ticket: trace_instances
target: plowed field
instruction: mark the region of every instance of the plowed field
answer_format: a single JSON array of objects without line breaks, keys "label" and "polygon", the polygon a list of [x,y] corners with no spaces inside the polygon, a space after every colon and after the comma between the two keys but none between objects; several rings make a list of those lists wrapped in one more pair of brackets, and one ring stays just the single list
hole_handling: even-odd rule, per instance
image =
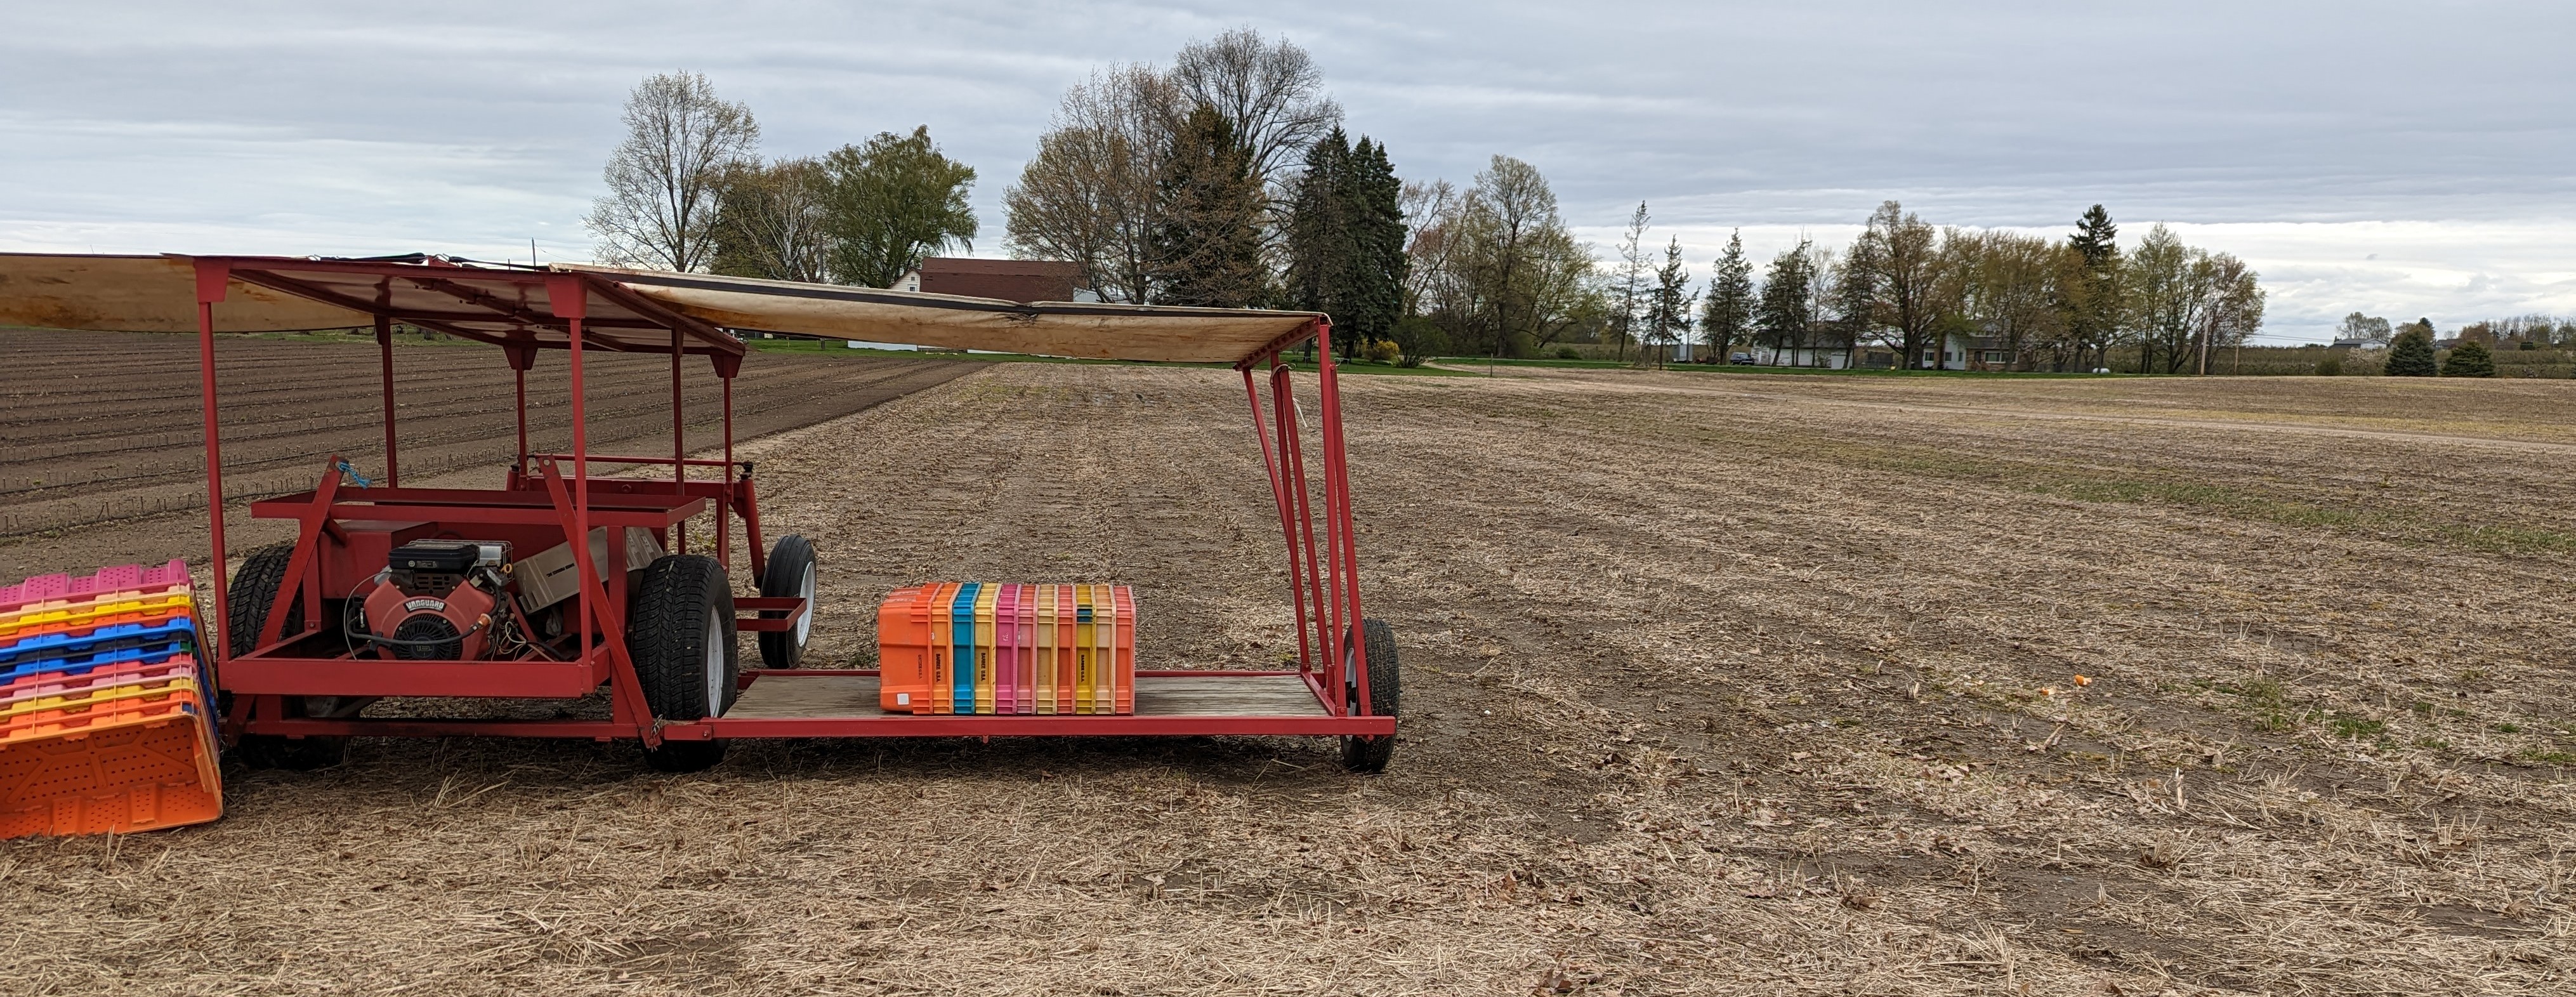
[{"label": "plowed field", "polygon": [[[0,330],[0,545],[0,574],[15,575],[122,558],[151,558],[133,535],[201,528],[198,514],[107,530],[82,527],[201,510],[205,501],[196,340],[185,336]],[[309,489],[332,453],[381,478],[384,468],[378,352],[372,342],[222,336],[217,345],[227,497],[234,500]],[[512,375],[497,349],[451,344],[400,347],[396,361],[400,464],[407,483],[420,484],[450,472],[471,469],[473,487],[492,487],[515,450]],[[735,400],[737,440],[828,420],[957,376],[972,367],[944,361],[867,360],[755,353],[746,359]],[[597,451],[662,455],[670,451],[668,357],[591,352],[590,443]],[[542,453],[569,449],[565,353],[547,352],[529,378],[531,446]],[[691,445],[721,441],[720,385],[703,357],[684,365],[684,406]]]},{"label": "plowed field", "polygon": [[[234,771],[224,821],[169,834],[0,844],[0,991],[237,993],[1720,994],[2565,993],[2576,989],[2576,804],[2566,592],[2576,579],[2576,384],[2342,380],[1958,381],[1530,371],[1494,379],[1352,377],[1347,392],[1369,610],[1397,628],[1406,684],[1403,739],[1386,776],[1342,774],[1327,743],[1260,739],[742,743],[706,774],[651,776],[624,745],[362,740],[345,766],[308,774]],[[753,445],[777,526],[816,538],[824,570],[821,658],[864,658],[873,600],[895,584],[936,577],[1121,578],[1138,585],[1146,658],[1162,666],[1270,663],[1291,648],[1268,496],[1238,387],[1209,370],[1005,365]]]}]

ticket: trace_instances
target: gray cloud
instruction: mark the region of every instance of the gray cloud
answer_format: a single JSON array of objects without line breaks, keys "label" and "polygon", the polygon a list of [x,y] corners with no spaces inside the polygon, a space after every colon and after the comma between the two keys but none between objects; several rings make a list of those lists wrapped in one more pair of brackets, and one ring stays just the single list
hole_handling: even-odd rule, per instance
[{"label": "gray cloud", "polygon": [[2457,322],[2532,308],[2576,311],[2565,225],[2576,216],[2575,137],[2562,106],[2576,72],[2562,54],[2576,10],[2556,3],[2173,3],[2119,8],[2058,3],[1733,5],[1227,4],[981,4],[968,9],[763,2],[737,5],[458,5],[397,9],[334,5],[16,5],[0,21],[0,248],[361,252],[430,249],[522,257],[529,237],[562,257],[586,251],[578,221],[617,129],[616,102],[641,74],[681,67],[702,71],[760,115],[771,154],[805,154],[920,123],[980,172],[985,252],[999,248],[999,199],[1065,86],[1105,62],[1163,60],[1188,40],[1247,22],[1313,49],[1356,129],[1389,141],[1401,173],[1464,180],[1495,152],[1527,158],[1553,178],[1571,220],[1606,233],[1639,198],[1698,252],[1741,225],[1767,249],[1805,230],[1836,238],[1880,200],[1896,196],[1938,223],[2062,230],[2087,203],[2105,202],[2132,233],[2157,219],[2257,263],[2275,288],[2273,332],[2309,336],[2352,307]]}]

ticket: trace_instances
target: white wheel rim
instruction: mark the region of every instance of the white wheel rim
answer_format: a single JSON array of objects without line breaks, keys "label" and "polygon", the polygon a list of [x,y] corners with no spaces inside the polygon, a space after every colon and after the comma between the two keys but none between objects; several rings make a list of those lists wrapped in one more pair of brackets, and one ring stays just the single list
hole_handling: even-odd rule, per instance
[{"label": "white wheel rim", "polygon": [[711,717],[722,714],[727,683],[724,666],[725,658],[721,620],[711,615],[708,624],[706,638],[706,659],[704,667],[707,715]]},{"label": "white wheel rim", "polygon": [[805,600],[805,608],[799,617],[793,630],[796,646],[801,648],[807,644],[814,615],[813,599],[816,593],[816,580],[814,566],[810,563],[803,568],[799,591],[799,595]]}]

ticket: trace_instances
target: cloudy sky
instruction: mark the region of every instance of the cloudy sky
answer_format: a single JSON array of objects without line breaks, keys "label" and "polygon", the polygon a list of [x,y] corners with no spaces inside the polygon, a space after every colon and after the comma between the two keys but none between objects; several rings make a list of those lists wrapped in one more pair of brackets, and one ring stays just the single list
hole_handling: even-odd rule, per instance
[{"label": "cloudy sky", "polygon": [[2105,203],[2131,242],[2155,221],[2255,264],[2270,290],[2273,341],[2321,339],[2345,311],[2459,323],[2528,312],[2576,313],[2576,59],[2576,5],[2555,2],[2067,3],[1373,3],[1256,4],[435,4],[8,4],[0,28],[0,251],[372,253],[426,250],[492,258],[586,258],[580,222],[617,133],[618,102],[645,73],[697,70],[758,115],[769,155],[804,155],[920,124],[979,173],[980,255],[1003,251],[999,202],[1065,87],[1111,61],[1165,62],[1186,42],[1245,24],[1311,49],[1354,130],[1386,141],[1401,174],[1466,182],[1495,153],[1525,158],[1550,176],[1571,224],[1606,250],[1638,200],[1704,264],[1733,228],[1764,256],[1804,235],[1843,243],[1876,203],[1894,197],[1936,223],[2062,233],[2087,204]]}]

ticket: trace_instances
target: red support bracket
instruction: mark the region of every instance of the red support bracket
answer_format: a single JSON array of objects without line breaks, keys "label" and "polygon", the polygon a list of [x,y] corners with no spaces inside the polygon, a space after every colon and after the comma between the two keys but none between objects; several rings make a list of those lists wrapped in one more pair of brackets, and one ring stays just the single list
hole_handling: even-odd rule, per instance
[{"label": "red support bracket", "polygon": [[281,627],[300,589],[306,608],[305,633],[316,632],[324,622],[320,618],[320,590],[317,557],[320,536],[330,519],[330,510],[340,483],[337,466],[341,458],[335,454],[328,461],[308,508],[298,515],[298,535],[290,558],[254,646],[265,648],[285,638]]},{"label": "red support bracket", "polygon": [[[642,694],[641,685],[624,640],[623,606],[612,605],[601,585],[597,571],[590,570],[586,532],[578,530],[574,515],[575,507],[556,464],[551,459],[538,462],[551,500],[577,555],[578,597],[583,603],[584,627],[598,626],[609,653],[612,715],[621,723],[632,724],[640,732],[648,748],[658,746],[661,740]],[[623,549],[608,552],[622,572],[624,563]]]}]

